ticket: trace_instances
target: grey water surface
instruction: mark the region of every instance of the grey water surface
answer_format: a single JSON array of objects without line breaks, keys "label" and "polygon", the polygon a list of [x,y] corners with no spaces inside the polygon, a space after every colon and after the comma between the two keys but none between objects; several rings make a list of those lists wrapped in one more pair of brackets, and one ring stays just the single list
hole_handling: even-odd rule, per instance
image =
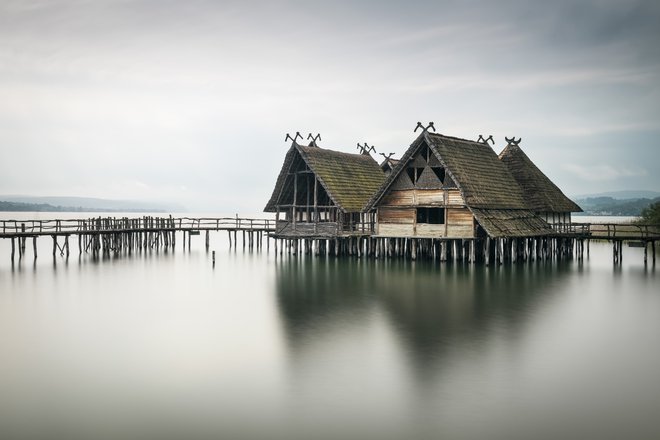
[{"label": "grey water surface", "polygon": [[[11,265],[8,240],[0,240],[0,438],[187,438],[250,439],[616,439],[660,439],[660,277],[653,266],[644,267],[641,250],[625,247],[622,267],[612,266],[611,246],[592,242],[589,259],[558,263],[531,263],[496,267],[426,262],[275,256],[272,249],[252,252],[228,249],[226,233],[213,232],[209,253],[203,247],[203,236],[193,238],[193,250],[182,250],[180,236],[176,250],[143,252],[95,261],[88,255],[79,256],[73,239],[71,257],[51,256],[52,240],[40,239],[39,257],[34,262],[30,242],[24,259]],[[215,267],[210,257],[216,251]]]}]

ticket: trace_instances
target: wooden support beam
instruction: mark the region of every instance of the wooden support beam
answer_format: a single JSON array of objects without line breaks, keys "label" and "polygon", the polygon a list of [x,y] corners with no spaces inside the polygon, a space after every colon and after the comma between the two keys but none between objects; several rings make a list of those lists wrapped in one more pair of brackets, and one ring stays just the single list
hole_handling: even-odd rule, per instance
[{"label": "wooden support beam", "polygon": [[295,231],[296,229],[297,213],[296,214],[297,196],[297,185],[298,175],[297,172],[294,176],[294,188],[293,199],[292,212],[293,230]]}]

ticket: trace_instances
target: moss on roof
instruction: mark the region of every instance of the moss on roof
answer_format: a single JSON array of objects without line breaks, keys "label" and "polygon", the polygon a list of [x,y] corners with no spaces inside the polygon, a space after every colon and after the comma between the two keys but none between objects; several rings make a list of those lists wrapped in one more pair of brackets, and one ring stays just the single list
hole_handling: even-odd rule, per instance
[{"label": "moss on roof", "polygon": [[480,224],[491,238],[499,238],[526,237],[549,235],[553,233],[553,231],[546,222],[533,212],[529,210],[504,210],[490,209],[470,208],[479,224]]},{"label": "moss on roof", "polygon": [[374,208],[399,175],[406,167],[410,160],[425,143],[429,146],[452,179],[460,189],[468,207],[499,209],[528,209],[523,197],[520,187],[507,168],[498,158],[496,154],[488,144],[432,133],[425,132],[420,135],[402,157],[389,176],[384,184],[368,203],[367,208]]},{"label": "moss on roof", "polygon": [[531,209],[537,212],[581,212],[582,210],[579,206],[567,197],[529,158],[517,144],[510,144],[499,154],[499,159],[505,164],[520,186],[526,202]]},{"label": "moss on roof", "polygon": [[428,137],[429,145],[452,175],[455,181],[461,190],[467,206],[480,208],[503,209],[527,209],[520,187],[507,168],[498,158],[496,154],[488,144],[431,133]]},{"label": "moss on roof", "polygon": [[278,198],[290,167],[294,160],[297,152],[314,173],[334,203],[345,212],[360,212],[370,198],[380,187],[385,179],[385,175],[376,161],[369,154],[353,154],[336,151],[313,146],[305,146],[294,143],[288,153],[278,179],[272,196],[265,209],[268,213],[275,211]]}]

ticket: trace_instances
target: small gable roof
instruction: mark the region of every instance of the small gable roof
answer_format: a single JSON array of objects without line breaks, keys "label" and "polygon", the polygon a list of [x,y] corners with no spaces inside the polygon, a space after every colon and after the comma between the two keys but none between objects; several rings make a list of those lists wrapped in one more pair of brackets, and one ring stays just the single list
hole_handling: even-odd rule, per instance
[{"label": "small gable roof", "polygon": [[505,164],[520,186],[528,206],[533,210],[537,212],[581,212],[582,210],[578,205],[567,197],[532,161],[517,144],[509,144],[499,155],[499,159]]},{"label": "small gable roof", "polygon": [[360,212],[370,198],[384,182],[385,176],[378,163],[369,154],[352,154],[321,148],[317,146],[303,146],[294,142],[287,153],[282,169],[279,175],[271,198],[265,208],[265,212],[274,212],[288,172],[298,154],[316,176],[328,195],[339,208],[346,212]]}]

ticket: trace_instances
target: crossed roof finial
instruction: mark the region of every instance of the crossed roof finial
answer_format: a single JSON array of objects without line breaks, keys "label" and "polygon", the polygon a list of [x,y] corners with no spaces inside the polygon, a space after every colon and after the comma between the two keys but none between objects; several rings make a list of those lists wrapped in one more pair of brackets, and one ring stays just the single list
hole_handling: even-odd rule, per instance
[{"label": "crossed roof finial", "polygon": [[521,138],[515,139],[515,136],[511,138],[505,137],[506,142],[507,140],[508,145],[518,146],[521,141]]},{"label": "crossed roof finial", "polygon": [[308,146],[312,146],[317,147],[317,140],[319,141],[321,140],[321,136],[320,133],[315,134],[317,135],[311,135],[313,134],[309,133],[307,139],[311,139],[310,145]]},{"label": "crossed roof finial", "polygon": [[297,138],[303,139],[303,136],[297,131],[295,135],[295,136],[292,137],[289,133],[286,134],[285,141],[291,140],[292,142],[296,143]]},{"label": "crossed roof finial", "polygon": [[358,141],[357,145],[357,149],[360,150],[360,154],[370,154],[371,151],[376,152],[375,147],[373,146],[369,146],[365,141],[364,145],[361,145]]},{"label": "crossed roof finial", "polygon": [[427,126],[425,128],[421,122],[417,122],[417,124],[414,130],[415,133],[420,127],[424,132],[426,132],[430,130],[428,129],[432,129],[434,133],[436,131],[433,122],[429,122]]},{"label": "crossed roof finial", "polygon": [[381,155],[385,158],[385,160],[389,162],[390,158],[396,153],[391,153],[387,154],[387,155],[383,153],[378,153]]},{"label": "crossed roof finial", "polygon": [[492,135],[489,135],[488,138],[484,138],[483,135],[480,134],[477,142],[481,142],[486,143],[486,144],[491,143],[494,145],[495,143]]}]

